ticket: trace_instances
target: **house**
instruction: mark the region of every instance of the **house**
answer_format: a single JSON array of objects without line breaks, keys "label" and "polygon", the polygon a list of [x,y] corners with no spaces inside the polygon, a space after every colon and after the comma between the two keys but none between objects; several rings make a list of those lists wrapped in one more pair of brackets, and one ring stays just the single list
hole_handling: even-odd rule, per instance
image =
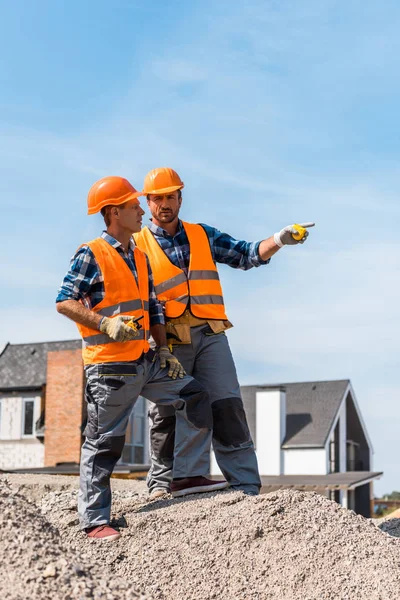
[{"label": "house", "polygon": [[[264,491],[271,491],[284,487],[316,491],[365,516],[371,516],[372,482],[383,473],[372,471],[372,447],[350,380],[241,387],[247,417],[256,448]],[[81,354],[81,340],[27,344],[7,344],[0,355],[0,470],[43,469],[73,472],[72,464],[77,469],[86,417],[84,397],[84,378]],[[147,401],[139,397],[131,416],[119,469],[137,470],[140,465],[144,471],[149,463]],[[213,476],[220,473],[212,452],[210,469]]]},{"label": "house", "polygon": [[[24,344],[6,344],[0,355],[0,470],[51,468],[64,464],[79,465],[83,431],[86,421],[86,409],[84,399],[84,377],[81,352],[81,340],[70,340],[66,341]],[[146,400],[141,397],[136,404],[129,423],[121,464],[134,465],[147,465],[149,461],[148,445]]]},{"label": "house", "polygon": [[[373,498],[373,481],[383,474],[372,470],[372,445],[350,380],[328,381],[281,384],[274,386],[242,386],[241,390],[250,428],[255,444],[264,491],[273,491],[280,488],[287,487],[319,492],[362,515],[370,517]],[[214,476],[221,473],[212,455],[211,471]]]}]

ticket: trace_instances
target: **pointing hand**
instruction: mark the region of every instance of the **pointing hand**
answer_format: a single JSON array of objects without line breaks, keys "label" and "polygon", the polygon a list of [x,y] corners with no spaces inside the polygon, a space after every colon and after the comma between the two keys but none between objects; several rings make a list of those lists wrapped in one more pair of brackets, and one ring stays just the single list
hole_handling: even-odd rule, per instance
[{"label": "pointing hand", "polygon": [[304,243],[308,237],[309,233],[307,229],[315,226],[315,223],[311,222],[299,224],[294,224],[286,227],[279,232],[274,234],[274,240],[275,244],[282,248],[285,245],[296,245],[300,243]]}]

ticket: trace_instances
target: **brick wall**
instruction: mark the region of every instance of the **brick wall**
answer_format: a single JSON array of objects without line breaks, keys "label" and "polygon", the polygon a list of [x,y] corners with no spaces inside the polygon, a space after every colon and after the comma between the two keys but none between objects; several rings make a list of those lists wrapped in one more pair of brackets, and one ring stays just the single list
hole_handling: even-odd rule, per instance
[{"label": "brick wall", "polygon": [[83,416],[83,393],[84,377],[81,350],[65,350],[49,352],[47,358],[47,379],[45,408],[46,412],[45,423],[45,466],[53,466],[61,462],[80,462],[80,449],[82,441],[81,427]]}]

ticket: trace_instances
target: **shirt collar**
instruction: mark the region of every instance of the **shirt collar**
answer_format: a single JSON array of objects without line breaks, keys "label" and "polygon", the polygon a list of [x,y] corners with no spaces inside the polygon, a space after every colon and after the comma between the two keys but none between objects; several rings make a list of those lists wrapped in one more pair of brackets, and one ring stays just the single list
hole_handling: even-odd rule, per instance
[{"label": "shirt collar", "polygon": [[[116,249],[121,247],[122,249],[122,246],[120,242],[110,235],[104,230],[101,235],[102,238],[109,243],[112,247],[116,248]],[[131,237],[129,243],[129,249],[133,252],[135,248],[135,245],[133,237]]]},{"label": "shirt collar", "polygon": [[[171,238],[176,236],[172,236],[166,231],[162,228],[153,223],[152,219],[150,219],[150,223],[149,223],[148,227],[150,231],[157,236],[163,237],[167,237]],[[177,235],[181,232],[183,227],[182,224],[181,220],[178,220],[178,229],[175,235]]]}]

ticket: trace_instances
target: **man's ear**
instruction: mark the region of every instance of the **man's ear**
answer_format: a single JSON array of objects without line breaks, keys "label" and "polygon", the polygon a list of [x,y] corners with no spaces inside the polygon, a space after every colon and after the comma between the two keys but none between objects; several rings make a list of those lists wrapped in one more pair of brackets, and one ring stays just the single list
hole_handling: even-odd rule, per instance
[{"label": "man's ear", "polygon": [[182,194],[181,193],[178,199],[179,207],[180,209],[182,202],[183,197],[182,199]]},{"label": "man's ear", "polygon": [[117,218],[119,218],[119,207],[117,206],[113,206],[111,210],[112,214]]}]

